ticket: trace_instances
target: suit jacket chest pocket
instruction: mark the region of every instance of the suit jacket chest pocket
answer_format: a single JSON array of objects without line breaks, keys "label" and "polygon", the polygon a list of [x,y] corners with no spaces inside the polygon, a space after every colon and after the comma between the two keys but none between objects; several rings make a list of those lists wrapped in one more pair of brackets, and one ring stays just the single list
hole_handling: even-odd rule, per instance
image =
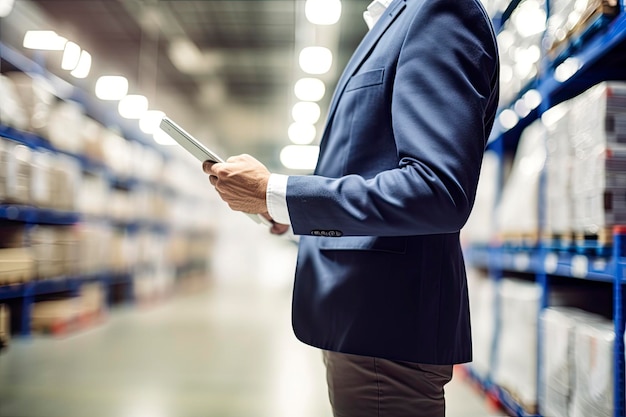
[{"label": "suit jacket chest pocket", "polygon": [[368,87],[379,85],[383,83],[384,69],[376,69],[355,75],[351,78],[346,86],[345,91],[346,92]]},{"label": "suit jacket chest pocket", "polygon": [[343,133],[344,138],[349,138],[347,143],[343,169],[344,174],[359,174],[367,178],[375,175],[382,170],[393,168],[397,165],[397,155],[391,120],[391,95],[385,77],[385,69],[379,68],[354,75],[346,85],[338,115],[344,116],[347,124]]}]

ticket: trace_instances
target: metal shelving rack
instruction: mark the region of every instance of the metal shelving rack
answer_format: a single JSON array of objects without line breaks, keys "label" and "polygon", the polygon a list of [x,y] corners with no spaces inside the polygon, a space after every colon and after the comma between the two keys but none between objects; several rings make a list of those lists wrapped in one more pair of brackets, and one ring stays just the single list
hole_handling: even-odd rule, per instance
[{"label": "metal shelving rack", "polygon": [[[536,246],[525,247],[521,245],[495,244],[490,246],[469,246],[464,249],[468,264],[486,269],[492,279],[498,282],[505,271],[529,274],[544,289],[540,309],[548,305],[549,285],[550,277],[557,276],[579,280],[604,282],[611,286],[613,293],[613,319],[615,330],[614,371],[614,417],[625,417],[624,333],[625,325],[623,287],[626,282],[624,270],[626,266],[626,226],[614,226],[611,246],[571,249],[555,248],[540,240]],[[520,91],[519,97],[528,90],[533,89],[539,92],[542,98],[541,104],[519,120],[516,126],[510,129],[505,129],[496,124],[488,143],[488,149],[495,152],[503,160],[505,153],[514,153],[522,131],[549,109],[559,103],[574,97],[599,82],[606,80],[626,80],[626,0],[620,0],[618,15],[611,20],[600,18],[570,42],[570,46],[554,59],[544,61],[539,75]],[[466,369],[471,379],[479,383],[489,397],[498,402],[513,416],[532,416],[502,388],[493,383],[490,377],[480,378],[468,365]],[[555,69],[567,58],[578,59],[579,69],[568,80],[560,82],[555,77]],[[500,30],[522,0],[512,0],[504,11],[492,17],[496,31]],[[500,107],[500,112],[514,106],[516,99]],[[500,326],[499,319],[495,317],[495,344]],[[498,180],[498,189],[502,189],[502,168]],[[496,296],[495,304],[497,312],[500,306]],[[546,8],[550,11],[550,0],[546,0]]]},{"label": "metal shelving rack", "polygon": [[[31,308],[37,296],[61,293],[67,293],[77,295],[82,285],[92,282],[101,283],[108,303],[113,303],[113,286],[122,288],[121,302],[133,302],[133,280],[131,272],[102,270],[92,274],[69,276],[60,276],[49,279],[5,286],[0,285],[0,302],[10,303],[17,314],[12,316],[12,327],[15,333],[24,337],[30,335]],[[9,63],[18,70],[28,73],[41,75],[59,91],[68,92],[66,99],[75,101],[82,105],[89,116],[108,126],[115,126],[126,139],[151,147],[161,154],[166,161],[173,156],[158,146],[135,126],[121,118],[110,109],[76,86],[71,85],[48,71],[43,63],[35,61],[25,56],[10,46],[0,42],[0,59]],[[37,149],[70,156],[78,162],[84,172],[100,172],[106,177],[112,187],[122,187],[130,190],[139,185],[158,186],[135,178],[118,178],[106,165],[79,154],[73,154],[63,150],[56,149],[47,141],[35,134],[0,125],[0,136],[33,149]],[[74,225],[91,218],[78,213],[61,211],[25,205],[0,203],[0,221],[11,221],[24,224],[26,234],[35,225]],[[120,223],[108,218],[96,219],[110,223],[112,227],[123,228],[130,233],[135,233],[142,229],[148,229],[163,234],[170,233],[170,226],[165,222],[142,220]],[[162,185],[157,185],[166,193],[179,198],[186,198],[176,191]]]}]

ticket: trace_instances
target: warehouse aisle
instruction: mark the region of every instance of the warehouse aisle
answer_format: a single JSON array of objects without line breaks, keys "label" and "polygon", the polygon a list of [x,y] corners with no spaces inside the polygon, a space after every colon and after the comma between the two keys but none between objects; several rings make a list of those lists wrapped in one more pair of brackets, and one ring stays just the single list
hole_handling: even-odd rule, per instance
[{"label": "warehouse aisle", "polygon": [[[145,309],[132,308],[113,311],[106,323],[87,332],[62,338],[34,337],[31,341],[17,340],[5,355],[0,356],[0,417],[72,416],[109,417],[186,417],[205,416],[234,417],[331,417],[325,391],[323,369],[319,352],[296,341],[289,327],[289,294],[283,292],[227,287],[213,289],[199,294],[181,296],[156,307]],[[455,381],[449,385],[449,417],[475,417],[488,415],[481,400],[463,382]]]},{"label": "warehouse aisle", "polygon": [[[104,323],[88,331],[60,338],[36,336],[29,340],[15,340],[7,353],[0,356],[0,417],[332,417],[325,389],[324,370],[319,351],[296,341],[290,327],[290,296],[295,246],[287,241],[267,238],[266,231],[251,231],[246,219],[239,230],[232,229],[240,218],[234,218],[227,233],[221,233],[215,246],[212,284],[200,291],[187,292],[155,306],[114,308]],[[463,382],[455,380],[449,385],[448,417],[480,417],[489,415],[482,399]]]}]

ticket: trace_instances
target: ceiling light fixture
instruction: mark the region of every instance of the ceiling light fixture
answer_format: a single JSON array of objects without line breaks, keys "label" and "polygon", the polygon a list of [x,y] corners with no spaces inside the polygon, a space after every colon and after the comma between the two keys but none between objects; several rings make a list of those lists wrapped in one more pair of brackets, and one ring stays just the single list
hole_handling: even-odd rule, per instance
[{"label": "ceiling light fixture", "polygon": [[342,5],[340,0],[306,0],[305,7],[305,15],[309,22],[319,25],[331,25],[337,23],[341,17]]},{"label": "ceiling light fixture", "polygon": [[159,127],[161,121],[165,115],[165,113],[161,111],[155,110],[147,110],[140,119],[139,124],[140,129],[145,133],[149,134],[153,134],[157,131],[160,130]]},{"label": "ceiling light fixture", "polygon": [[102,100],[119,100],[126,96],[128,89],[128,80],[122,76],[101,76],[96,83],[95,90],[96,96]]},{"label": "ceiling light fixture", "polygon": [[140,119],[148,110],[148,101],[146,97],[142,95],[127,95],[121,99],[118,105],[118,111],[121,116],[128,119]]},{"label": "ceiling light fixture", "polygon": [[312,74],[325,74],[330,70],[332,63],[332,53],[328,48],[316,46],[308,47],[302,49],[299,55],[299,63],[300,67],[305,73]]},{"label": "ceiling light fixture", "polygon": [[87,77],[90,71],[92,60],[91,54],[84,50],[83,50],[80,55],[78,63],[76,67],[70,74],[76,78],[82,79]]},{"label": "ceiling light fixture", "polygon": [[56,34],[56,32],[47,30],[32,30],[25,33],[23,42],[23,46],[28,49],[51,50],[56,50],[60,51],[64,50],[67,39]]},{"label": "ceiling light fixture", "polygon": [[289,126],[288,131],[288,136],[292,143],[300,145],[307,145],[311,143],[315,138],[317,132],[315,127],[311,124],[304,123],[298,122],[294,122]]},{"label": "ceiling light fixture", "polygon": [[0,0],[0,18],[8,16],[11,12],[13,8],[15,1],[16,0]]},{"label": "ceiling light fixture", "polygon": [[318,121],[321,115],[321,110],[319,105],[314,102],[310,102],[302,101],[296,103],[293,107],[291,113],[294,121],[303,123],[314,124]]},{"label": "ceiling light fixture", "polygon": [[312,170],[315,168],[319,154],[319,146],[288,145],[281,150],[280,157],[281,163],[287,168],[301,170]]},{"label": "ceiling light fixture", "polygon": [[294,92],[296,96],[299,100],[315,102],[320,100],[324,97],[325,91],[325,87],[324,83],[320,80],[315,78],[302,78],[296,82],[294,88]]},{"label": "ceiling light fixture", "polygon": [[81,50],[80,46],[73,42],[70,41],[65,44],[64,52],[63,53],[61,67],[65,70],[74,70],[78,65],[81,54]]}]

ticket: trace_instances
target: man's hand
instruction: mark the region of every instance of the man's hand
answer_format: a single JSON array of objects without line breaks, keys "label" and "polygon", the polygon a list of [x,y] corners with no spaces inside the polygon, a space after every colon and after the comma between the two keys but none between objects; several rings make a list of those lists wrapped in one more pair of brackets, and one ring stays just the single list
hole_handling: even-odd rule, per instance
[{"label": "man's hand", "polygon": [[266,198],[266,193],[270,172],[263,164],[251,156],[244,154],[228,158],[225,163],[215,163],[207,161],[203,162],[203,171],[209,175],[210,183],[214,186],[219,195],[229,206],[233,210],[254,214],[267,213]]},{"label": "man's hand", "polygon": [[261,215],[272,223],[272,225],[270,228],[270,232],[273,234],[277,235],[281,235],[285,233],[289,230],[290,226],[288,225],[283,224],[275,222],[267,212],[261,214]]}]

